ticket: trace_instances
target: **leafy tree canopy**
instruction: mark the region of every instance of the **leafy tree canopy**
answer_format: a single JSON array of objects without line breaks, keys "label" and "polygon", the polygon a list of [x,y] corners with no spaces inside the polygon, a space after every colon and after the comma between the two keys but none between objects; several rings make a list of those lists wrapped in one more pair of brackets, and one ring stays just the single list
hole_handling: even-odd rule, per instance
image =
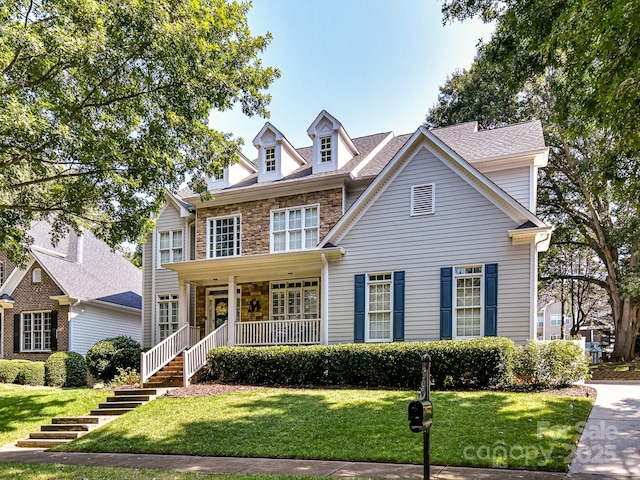
[{"label": "leafy tree canopy", "polygon": [[53,220],[53,237],[59,236],[69,227],[86,226],[112,246],[136,238],[150,226],[149,219],[163,201],[164,188],[176,188],[186,179],[191,179],[191,187],[198,192],[205,191],[204,179],[235,159],[240,141],[207,126],[211,109],[226,110],[240,102],[244,114],[267,116],[266,106],[271,98],[264,92],[279,74],[277,69],[262,66],[259,56],[270,42],[270,35],[252,36],[245,17],[251,4],[225,0],[7,0],[0,3],[0,248],[22,262],[29,239],[25,233],[33,220],[46,216]]}]

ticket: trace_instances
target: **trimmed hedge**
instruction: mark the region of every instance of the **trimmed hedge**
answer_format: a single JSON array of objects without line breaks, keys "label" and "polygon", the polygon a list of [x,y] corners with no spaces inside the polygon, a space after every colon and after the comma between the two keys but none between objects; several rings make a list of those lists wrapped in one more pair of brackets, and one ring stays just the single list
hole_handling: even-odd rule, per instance
[{"label": "trimmed hedge", "polygon": [[91,374],[95,377],[105,382],[111,381],[116,375],[119,368],[140,370],[140,360],[141,348],[140,343],[128,336],[118,336],[101,340],[88,349],[86,356],[87,366]]},{"label": "trimmed hedge", "polygon": [[87,385],[87,365],[83,356],[78,353],[70,351],[60,351],[52,354],[45,363],[45,378],[46,384],[50,386],[67,387],[82,387]]},{"label": "trimmed hedge", "polygon": [[15,382],[22,385],[45,385],[45,363],[38,361],[28,361],[19,365],[20,369]]},{"label": "trimmed hedge", "polygon": [[208,368],[204,380],[228,383],[240,383],[258,385],[277,385],[358,386],[372,388],[419,388],[422,377],[422,356],[426,353],[431,354],[431,376],[434,387],[439,389],[452,388],[478,389],[502,385],[509,382],[515,348],[513,342],[504,338],[487,337],[478,339],[454,341],[385,343],[371,344],[344,344],[325,346],[295,347],[282,346],[268,347],[218,348],[209,352]]},{"label": "trimmed hedge", "polygon": [[29,363],[29,361],[25,360],[0,360],[0,383],[17,383],[17,378],[22,364]]}]

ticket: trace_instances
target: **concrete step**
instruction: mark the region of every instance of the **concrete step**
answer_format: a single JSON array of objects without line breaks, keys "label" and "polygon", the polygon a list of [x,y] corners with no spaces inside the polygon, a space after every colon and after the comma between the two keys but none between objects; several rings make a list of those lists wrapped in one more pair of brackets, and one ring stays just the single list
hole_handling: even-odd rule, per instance
[{"label": "concrete step", "polygon": [[19,440],[16,445],[19,447],[28,448],[43,448],[47,449],[59,445],[64,444],[69,442],[71,440],[57,439],[26,439],[22,440]]},{"label": "concrete step", "polygon": [[119,396],[134,395],[144,395],[153,396],[157,395],[157,390],[154,388],[141,388],[137,389],[131,389],[115,390],[113,394],[117,397]]},{"label": "concrete step", "polygon": [[83,435],[88,432],[70,432],[66,431],[52,432],[42,432],[34,432],[29,434],[29,439],[50,439],[71,440],[75,439]]},{"label": "concrete step", "polygon": [[120,401],[122,402],[111,401],[113,402],[99,403],[99,409],[110,409],[117,408],[122,409],[120,408],[132,409],[140,406],[145,402],[138,402]]},{"label": "concrete step", "polygon": [[41,425],[41,431],[46,432],[72,431],[77,432],[87,432],[92,428],[88,425],[84,424],[53,424],[49,425]]},{"label": "concrete step", "polygon": [[98,408],[100,409],[91,410],[89,415],[102,416],[115,416],[122,415],[129,412],[135,408]]},{"label": "concrete step", "polygon": [[119,396],[107,397],[107,403],[132,402],[147,402],[152,398],[148,395],[121,395]]},{"label": "concrete step", "polygon": [[52,424],[92,424],[96,425],[100,423],[100,419],[95,417],[87,416],[80,416],[76,417],[56,417],[52,419]]}]

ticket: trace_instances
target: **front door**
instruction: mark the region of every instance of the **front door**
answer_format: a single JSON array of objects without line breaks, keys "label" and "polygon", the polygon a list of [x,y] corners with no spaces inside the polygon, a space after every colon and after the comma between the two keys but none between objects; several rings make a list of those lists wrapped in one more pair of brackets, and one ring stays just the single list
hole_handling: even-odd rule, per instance
[{"label": "front door", "polygon": [[[207,302],[206,333],[207,335],[225,323],[228,319],[229,304],[227,291],[208,291]],[[237,298],[238,305],[236,316],[236,321],[240,321],[240,292],[238,289]]]}]

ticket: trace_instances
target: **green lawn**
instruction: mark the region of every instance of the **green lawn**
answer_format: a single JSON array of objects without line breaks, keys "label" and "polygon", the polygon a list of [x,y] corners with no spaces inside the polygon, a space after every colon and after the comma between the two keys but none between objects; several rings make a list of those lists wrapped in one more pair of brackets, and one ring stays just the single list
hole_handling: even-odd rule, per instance
[{"label": "green lawn", "polygon": [[[161,453],[256,457],[325,459],[411,463],[422,463],[422,435],[411,433],[408,428],[407,405],[415,396],[414,392],[370,390],[309,390],[266,389],[211,397],[189,398],[160,398],[59,449],[71,451]],[[462,392],[435,392],[431,395],[434,406],[434,422],[432,430],[432,464],[522,468],[566,471],[579,436],[579,422],[586,420],[592,404],[592,399],[554,396],[526,393]]]},{"label": "green lawn", "polygon": [[0,384],[0,446],[28,436],[29,432],[38,431],[43,423],[50,424],[52,418],[58,416],[70,416],[88,414],[91,409],[97,408],[99,402],[103,401],[107,397],[107,392],[88,389],[65,389],[46,387],[36,387]]},{"label": "green lawn", "polygon": [[158,480],[314,480],[314,477],[298,476],[254,475],[224,474],[211,475],[195,473],[186,473],[156,470],[106,467],[92,467],[51,464],[40,465],[34,464],[0,463],[0,478],[16,480],[149,480],[153,479]]}]

